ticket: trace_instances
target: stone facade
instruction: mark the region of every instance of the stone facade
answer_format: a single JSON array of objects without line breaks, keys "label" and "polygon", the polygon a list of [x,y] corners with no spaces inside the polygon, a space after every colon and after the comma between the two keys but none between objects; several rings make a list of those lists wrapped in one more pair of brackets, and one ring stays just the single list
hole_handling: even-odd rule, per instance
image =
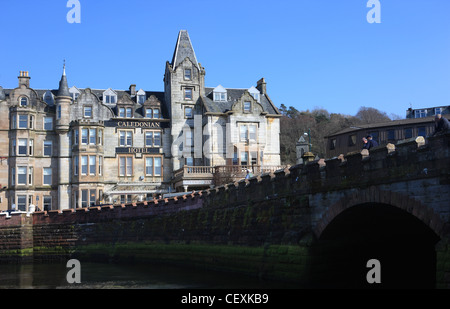
[{"label": "stone facade", "polygon": [[[186,166],[211,167],[219,165],[279,165],[279,113],[266,93],[266,85],[263,79],[247,90],[221,88],[226,94],[224,98],[215,99],[215,88],[205,88],[205,69],[198,63],[187,31],[182,30],[179,34],[172,61],[166,64],[163,92],[138,90],[133,83],[128,90],[98,89],[69,87],[65,68],[57,90],[38,90],[31,88],[29,72],[20,72],[18,88],[12,89],[0,89],[0,111],[6,121],[0,123],[1,146],[0,153],[0,210],[15,210],[28,211],[35,206],[39,210],[60,210],[106,204],[118,204],[147,200],[180,190],[187,190],[188,186],[174,186],[173,173]],[[200,178],[196,180],[200,188],[209,188],[212,183]]]}]

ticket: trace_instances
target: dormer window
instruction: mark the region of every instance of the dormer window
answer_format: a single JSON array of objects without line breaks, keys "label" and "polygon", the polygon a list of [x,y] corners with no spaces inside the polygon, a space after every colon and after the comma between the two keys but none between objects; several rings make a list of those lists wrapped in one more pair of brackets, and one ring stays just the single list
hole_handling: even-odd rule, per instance
[{"label": "dormer window", "polygon": [[69,89],[69,92],[71,96],[73,101],[76,101],[78,98],[81,92],[74,86]]},{"label": "dormer window", "polygon": [[191,75],[191,69],[185,69],[184,72],[184,79],[187,80],[191,80],[192,76]]},{"label": "dormer window", "polygon": [[116,103],[116,97],[113,95],[106,95],[105,98],[105,103],[114,104]]},{"label": "dormer window", "polygon": [[223,101],[227,101],[227,92],[225,88],[220,85],[213,90],[213,95],[214,101],[223,102]]},{"label": "dormer window", "polygon": [[142,104],[144,104],[146,100],[146,94],[141,88],[137,93],[137,103]]},{"label": "dormer window", "polygon": [[260,91],[256,88],[253,86],[252,87],[248,89],[248,91],[259,104],[260,101]]},{"label": "dormer window", "polygon": [[24,97],[23,96],[20,100],[20,106],[22,107],[26,107],[28,104],[28,98]]},{"label": "dormer window", "polygon": [[117,102],[117,94],[110,88],[104,92],[103,93],[103,102],[107,104],[116,104]]},{"label": "dormer window", "polygon": [[43,97],[44,103],[45,101],[48,105],[52,105],[54,104],[54,100],[53,95],[51,92],[51,91],[47,90]]}]

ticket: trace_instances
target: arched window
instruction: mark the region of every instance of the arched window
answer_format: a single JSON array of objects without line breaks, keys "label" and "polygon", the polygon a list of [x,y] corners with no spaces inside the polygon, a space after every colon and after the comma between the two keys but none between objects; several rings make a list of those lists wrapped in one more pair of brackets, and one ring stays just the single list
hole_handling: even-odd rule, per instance
[{"label": "arched window", "polygon": [[24,97],[21,97],[20,100],[20,106],[24,107],[28,106],[28,98]]}]

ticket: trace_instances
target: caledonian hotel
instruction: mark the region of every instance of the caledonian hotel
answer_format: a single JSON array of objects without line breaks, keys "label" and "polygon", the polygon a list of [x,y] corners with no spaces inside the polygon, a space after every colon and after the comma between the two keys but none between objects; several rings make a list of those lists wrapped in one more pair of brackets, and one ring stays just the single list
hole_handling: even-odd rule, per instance
[{"label": "caledonian hotel", "polygon": [[0,89],[0,185],[0,211],[9,210],[28,211],[34,207],[38,210],[59,210],[97,205],[128,203],[158,198],[166,195],[203,189],[242,179],[249,168],[255,175],[280,168],[279,122],[280,114],[266,93],[266,81],[262,78],[253,86],[233,90],[219,85],[212,88],[205,87],[205,69],[198,63],[187,31],[183,30],[179,32],[172,61],[166,63],[164,78],[164,91],[150,91],[139,89],[133,84],[126,90],[69,87],[65,67],[57,89],[32,89],[30,72],[19,72],[17,89]]}]

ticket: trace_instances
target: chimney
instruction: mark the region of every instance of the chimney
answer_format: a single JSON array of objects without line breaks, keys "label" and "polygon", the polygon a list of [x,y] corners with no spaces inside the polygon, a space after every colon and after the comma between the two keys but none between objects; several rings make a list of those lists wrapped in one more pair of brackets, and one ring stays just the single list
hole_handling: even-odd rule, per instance
[{"label": "chimney", "polygon": [[265,95],[266,93],[266,83],[264,78],[261,78],[257,83],[256,89],[257,88],[260,92],[261,94]]},{"label": "chimney", "polygon": [[135,96],[136,94],[136,86],[137,85],[134,84],[130,85],[129,90],[130,90],[130,94],[131,96]]},{"label": "chimney", "polygon": [[18,78],[19,80],[19,88],[21,85],[25,85],[28,89],[30,86],[30,81],[29,72],[27,71],[20,71],[20,74]]}]

